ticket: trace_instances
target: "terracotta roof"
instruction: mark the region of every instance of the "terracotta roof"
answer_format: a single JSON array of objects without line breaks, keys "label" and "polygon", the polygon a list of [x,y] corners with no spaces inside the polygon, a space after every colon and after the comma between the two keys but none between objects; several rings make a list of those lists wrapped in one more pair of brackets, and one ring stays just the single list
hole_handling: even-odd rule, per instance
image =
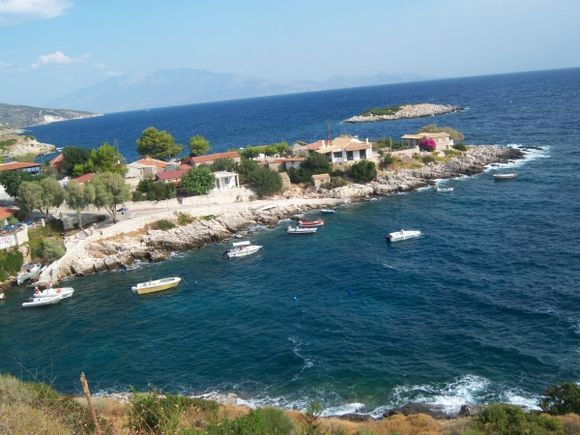
[{"label": "terracotta roof", "polygon": [[40,167],[40,164],[36,163],[28,162],[9,162],[11,163],[0,164],[0,171],[7,171],[20,169],[31,168]]},{"label": "terracotta roof", "polygon": [[199,156],[195,157],[190,157],[188,161],[185,158],[185,163],[193,163],[194,165],[201,164],[218,160],[223,159],[240,159],[240,155],[235,151],[231,151],[229,152],[218,153],[212,154]]},{"label": "terracotta roof", "polygon": [[149,166],[153,166],[159,168],[163,168],[169,165],[169,163],[164,161],[159,160],[146,157],[147,158],[140,159],[130,163],[128,166],[130,165]]},{"label": "terracotta roof", "polygon": [[433,138],[449,138],[451,137],[449,133],[443,132],[432,133],[424,132],[420,132],[422,133],[412,134],[406,134],[400,137],[403,139],[414,139]]},{"label": "terracotta roof", "polygon": [[281,160],[288,162],[301,162],[305,160],[305,158],[303,157],[286,157],[288,158],[284,158]]},{"label": "terracotta roof", "polygon": [[79,184],[83,184],[92,180],[95,175],[94,173],[88,173],[74,179],[73,180],[73,181],[78,183]]},{"label": "terracotta roof", "polygon": [[316,174],[312,175],[312,179],[325,179],[330,178],[330,175],[327,173],[323,173],[325,174]]},{"label": "terracotta roof", "polygon": [[366,143],[362,142],[364,143],[350,143],[343,148],[347,151],[365,150],[368,149],[372,148],[371,144],[370,143]]},{"label": "terracotta roof", "polygon": [[319,149],[324,145],[324,141],[323,140],[319,140],[319,141],[306,145],[306,149],[311,151],[315,151]]},{"label": "terracotta roof", "polygon": [[64,155],[61,153],[49,161],[49,165],[54,166],[60,166],[64,159]]},{"label": "terracotta roof", "polygon": [[157,179],[166,181],[169,180],[181,180],[181,178],[190,170],[185,168],[180,168],[182,169],[161,172],[156,174]]},{"label": "terracotta roof", "polygon": [[16,214],[16,210],[0,207],[0,219],[6,219]]}]

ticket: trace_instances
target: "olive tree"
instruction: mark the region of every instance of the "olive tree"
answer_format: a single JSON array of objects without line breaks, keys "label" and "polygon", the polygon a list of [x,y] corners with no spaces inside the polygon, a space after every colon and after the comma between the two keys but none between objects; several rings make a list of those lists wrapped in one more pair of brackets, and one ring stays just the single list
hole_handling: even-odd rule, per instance
[{"label": "olive tree", "polygon": [[94,189],[94,195],[93,204],[99,208],[105,208],[112,218],[114,224],[117,222],[117,207],[127,201],[131,198],[130,186],[125,183],[124,179],[121,175],[112,173],[105,172],[96,174],[91,183]]},{"label": "olive tree", "polygon": [[85,184],[80,184],[71,180],[68,184],[65,190],[65,199],[67,206],[74,210],[77,216],[79,224],[79,228],[86,234],[82,224],[81,214],[84,209],[94,202],[95,196],[95,190],[92,184],[89,183]]}]

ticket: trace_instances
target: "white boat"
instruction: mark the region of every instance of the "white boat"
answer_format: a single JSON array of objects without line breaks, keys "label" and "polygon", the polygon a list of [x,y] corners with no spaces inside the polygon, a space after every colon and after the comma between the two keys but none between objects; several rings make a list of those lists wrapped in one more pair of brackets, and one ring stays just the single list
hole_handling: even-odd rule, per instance
[{"label": "white boat", "polygon": [[394,232],[389,233],[386,237],[390,242],[393,242],[406,240],[420,237],[422,234],[422,232],[418,230],[405,230],[401,229],[400,231]]},{"label": "white boat", "polygon": [[298,226],[296,227],[288,226],[287,231],[288,234],[312,234],[317,232],[318,227],[302,227]]},{"label": "white boat", "polygon": [[59,295],[55,296],[39,298],[31,298],[26,302],[22,303],[22,308],[28,308],[44,306],[57,304],[62,300],[62,296]]},{"label": "white boat", "polygon": [[498,181],[509,180],[514,179],[517,177],[517,173],[515,172],[511,172],[513,173],[501,173],[495,174],[493,175],[495,180]]},{"label": "white boat", "polygon": [[236,242],[232,243],[232,248],[226,250],[225,254],[230,258],[234,258],[247,256],[255,253],[259,251],[262,247],[261,245],[253,245],[248,241],[243,241],[241,242]]},{"label": "white boat", "polygon": [[74,292],[74,288],[70,287],[66,287],[62,288],[50,288],[40,291],[34,293],[33,298],[44,298],[57,296],[61,296],[62,299],[71,298]]},{"label": "white boat", "polygon": [[33,264],[29,264],[24,266],[24,271],[17,275],[17,285],[21,285],[28,280],[36,278],[45,268],[39,263],[35,263]]},{"label": "white boat", "polygon": [[5,298],[5,296],[3,292],[0,292],[0,300],[4,300]]},{"label": "white boat", "polygon": [[336,210],[334,209],[330,209],[322,208],[324,209],[320,209],[321,214],[322,213],[329,214],[335,214],[336,212]]},{"label": "white boat", "polygon": [[436,190],[438,192],[451,192],[455,189],[452,187],[437,187]]},{"label": "white boat", "polygon": [[170,277],[166,278],[139,283],[135,286],[131,287],[132,291],[140,295],[145,294],[152,293],[160,291],[169,289],[175,287],[180,283],[181,279],[180,277]]}]

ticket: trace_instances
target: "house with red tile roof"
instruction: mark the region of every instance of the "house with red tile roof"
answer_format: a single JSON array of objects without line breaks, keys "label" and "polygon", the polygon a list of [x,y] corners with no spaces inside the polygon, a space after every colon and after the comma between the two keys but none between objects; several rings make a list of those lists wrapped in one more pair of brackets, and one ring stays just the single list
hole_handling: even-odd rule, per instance
[{"label": "house with red tile roof", "polygon": [[0,164],[0,172],[6,171],[10,171],[25,172],[33,174],[38,174],[40,171],[40,164],[31,162],[11,162],[9,163]]},{"label": "house with red tile roof", "polygon": [[8,219],[11,217],[15,216],[17,210],[0,207],[0,228],[5,226],[8,225]]},{"label": "house with red tile roof", "polygon": [[227,152],[217,153],[199,156],[193,157],[187,157],[182,160],[182,163],[188,164],[192,166],[198,166],[204,164],[209,165],[218,160],[225,159],[231,159],[239,163],[241,160],[239,153],[235,151],[229,151]]},{"label": "house with red tile roof", "polygon": [[183,176],[193,167],[189,165],[182,165],[176,169],[156,173],[156,180],[166,183],[173,183],[179,185]]},{"label": "house with red tile roof", "polygon": [[48,162],[49,166],[53,167],[56,171],[60,173],[61,172],[64,159],[64,155],[61,153],[55,157]]},{"label": "house with red tile roof", "polygon": [[161,160],[145,157],[145,158],[137,160],[128,164],[127,165],[127,172],[124,178],[131,179],[143,179],[147,177],[154,177],[159,172],[164,171],[167,166],[172,164]]}]

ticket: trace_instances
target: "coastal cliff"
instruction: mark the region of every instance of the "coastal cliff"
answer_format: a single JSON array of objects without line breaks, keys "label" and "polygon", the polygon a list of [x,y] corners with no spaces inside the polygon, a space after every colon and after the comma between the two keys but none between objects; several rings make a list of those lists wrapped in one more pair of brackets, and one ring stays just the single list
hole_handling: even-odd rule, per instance
[{"label": "coastal cliff", "polygon": [[422,117],[439,115],[459,111],[463,109],[462,107],[453,105],[447,105],[424,103],[418,104],[410,104],[385,108],[372,109],[365,112],[363,114],[351,117],[344,121],[348,123],[358,123],[373,122],[393,120],[418,118]]},{"label": "coastal cliff", "polygon": [[[365,184],[352,184],[331,190],[310,188],[290,198],[274,198],[267,200],[218,204],[208,208],[193,207],[179,208],[177,202],[164,211],[151,216],[120,222],[79,241],[68,247],[66,255],[50,266],[40,277],[40,282],[55,283],[72,276],[83,276],[104,271],[111,271],[133,266],[137,262],[153,262],[165,260],[176,252],[202,248],[206,244],[226,240],[255,225],[275,226],[283,219],[294,217],[309,210],[335,206],[345,202],[365,200],[371,197],[410,191],[433,184],[435,179],[450,178],[482,172],[488,164],[505,162],[524,157],[523,152],[517,149],[494,146],[477,146],[443,163],[432,163],[419,169],[401,169],[395,172],[389,171],[381,172],[375,181]],[[162,219],[174,222],[178,220],[177,210],[190,216],[193,222],[166,230],[154,229],[156,222]]]}]

